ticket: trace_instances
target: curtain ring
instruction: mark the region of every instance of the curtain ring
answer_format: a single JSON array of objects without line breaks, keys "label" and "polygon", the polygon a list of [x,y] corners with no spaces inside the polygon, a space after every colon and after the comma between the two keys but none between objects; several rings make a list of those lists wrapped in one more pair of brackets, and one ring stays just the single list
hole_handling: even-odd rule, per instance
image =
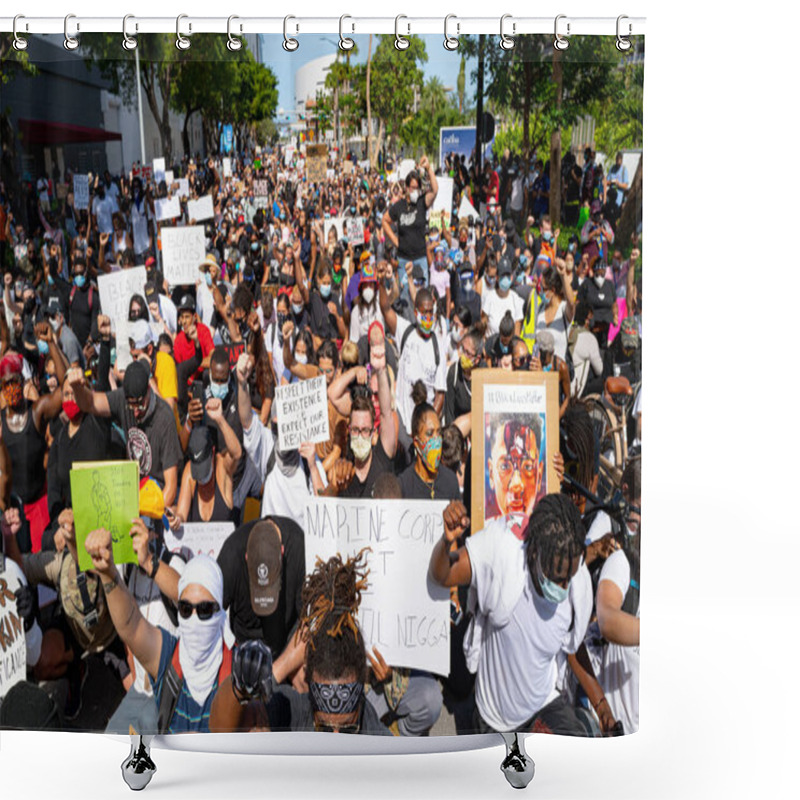
[{"label": "curtain ring", "polygon": [[[126,51],[131,51],[135,49],[138,43],[136,38],[129,35],[127,31],[127,23],[129,19],[135,19],[134,15],[128,14],[123,17],[122,30],[123,37],[122,46]],[[138,31],[138,23],[136,27]]]},{"label": "curtain ring", "polygon": [[[176,48],[182,51],[188,50],[191,44],[190,40],[187,37],[183,36],[180,30],[180,24],[182,19],[188,18],[188,14],[179,14],[176,20]],[[191,22],[189,25],[189,30],[191,33]]]},{"label": "curtain ring", "polygon": [[621,26],[622,20],[628,20],[629,18],[625,15],[621,15],[617,18],[616,35],[617,35],[616,48],[621,52],[629,50],[631,46],[631,43],[628,37],[631,35],[632,29],[631,23],[628,21],[628,34],[624,36],[621,32]]},{"label": "curtain ring", "polygon": [[460,22],[456,22],[456,36],[450,36],[448,33],[448,23],[450,19],[457,19],[457,15],[453,14],[449,14],[445,17],[444,24],[444,40],[443,45],[445,49],[452,52],[458,48],[459,42],[457,36],[460,32]]},{"label": "curtain ring", "polygon": [[[569,45],[569,41],[558,32],[558,24],[560,19],[567,19],[567,15],[561,14],[556,16],[554,26],[554,30],[555,38],[553,44],[554,48],[559,51],[562,51],[567,49]],[[570,35],[570,23],[567,21],[567,35]]]},{"label": "curtain ring", "polygon": [[345,37],[343,31],[344,21],[353,18],[349,15],[342,15],[339,20],[339,48],[343,51],[351,50],[356,45],[353,39],[349,37]]},{"label": "curtain ring", "polygon": [[[398,15],[395,19],[395,39],[394,46],[399,51],[405,51],[410,45],[410,41],[399,34],[399,23],[401,19],[407,19],[407,15]],[[410,25],[408,25],[409,34],[410,32]]]},{"label": "curtain ring", "polygon": [[[234,52],[239,51],[242,47],[242,41],[234,36],[231,31],[231,24],[233,20],[239,19],[238,16],[233,15],[228,17],[227,28],[227,37],[228,35],[227,47],[229,51]],[[240,30],[241,32],[241,25]]]},{"label": "curtain ring", "polygon": [[282,47],[288,52],[293,52],[299,48],[299,41],[296,39],[288,36],[288,24],[290,20],[295,20],[296,17],[289,15],[284,18],[283,30],[284,40]]},{"label": "curtain ring", "polygon": [[[76,18],[76,14],[66,14],[64,21],[64,40],[63,44],[65,49],[69,51],[74,51],[79,46],[79,42],[77,38],[70,36],[68,29],[69,20]],[[77,31],[79,26],[75,26]]]},{"label": "curtain ring", "polygon": [[[28,45],[28,41],[18,35],[17,29],[18,21],[26,17],[23,15],[16,15],[13,19],[13,46],[15,50],[22,51],[26,49]],[[27,31],[27,22],[25,25]]]},{"label": "curtain ring", "polygon": [[[507,51],[513,49],[515,45],[515,41],[512,37],[505,34],[504,29],[504,24],[506,19],[512,19],[512,14],[504,14],[500,20],[500,46],[502,49]],[[516,32],[516,23],[512,21],[512,34]]]}]

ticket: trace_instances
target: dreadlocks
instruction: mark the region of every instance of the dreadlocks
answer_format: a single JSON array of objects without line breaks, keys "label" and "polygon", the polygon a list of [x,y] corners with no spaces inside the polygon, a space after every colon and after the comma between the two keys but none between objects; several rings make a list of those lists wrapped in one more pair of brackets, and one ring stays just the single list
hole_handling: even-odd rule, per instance
[{"label": "dreadlocks", "polygon": [[364,642],[356,620],[362,592],[368,585],[367,576],[369,571],[364,569],[365,547],[354,557],[344,562],[339,554],[324,562],[318,559],[313,573],[306,578],[301,595],[302,609],[301,624],[308,632],[308,645],[306,659],[306,673],[309,678],[313,675],[321,678],[334,679],[351,672],[356,674],[356,680],[363,683],[366,679],[366,654]]},{"label": "dreadlocks", "polygon": [[565,473],[586,487],[590,489],[594,476],[597,472],[597,459],[600,455],[596,451],[594,425],[586,407],[581,401],[571,402],[560,422],[561,442],[561,448],[565,464]]},{"label": "dreadlocks", "polygon": [[532,577],[536,574],[536,560],[537,554],[544,572],[556,571],[566,559],[568,568],[567,574],[571,576],[574,561],[580,559],[583,552],[586,533],[580,514],[573,502],[565,494],[547,494],[536,506],[530,518],[526,534],[526,563]]}]

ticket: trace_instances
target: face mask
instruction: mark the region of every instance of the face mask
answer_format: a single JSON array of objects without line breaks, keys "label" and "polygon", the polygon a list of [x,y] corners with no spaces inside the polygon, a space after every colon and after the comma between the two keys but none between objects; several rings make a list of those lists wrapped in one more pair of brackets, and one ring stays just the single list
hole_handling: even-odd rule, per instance
[{"label": "face mask", "polygon": [[298,315],[302,314],[304,308],[303,304],[298,304],[292,303],[291,305],[293,313],[296,315]]},{"label": "face mask", "polygon": [[497,280],[496,276],[488,276],[488,274],[485,278],[486,285],[490,288],[494,288],[496,284]]},{"label": "face mask", "polygon": [[21,383],[14,381],[3,387],[2,392],[7,406],[12,409],[20,406],[23,400],[23,387]]},{"label": "face mask", "polygon": [[450,334],[452,342],[456,344],[460,343],[463,338],[464,334],[464,330],[459,330],[453,329]]},{"label": "face mask", "polygon": [[54,280],[52,276],[48,274],[47,279],[47,281],[48,285],[52,285],[54,284]]},{"label": "face mask", "polygon": [[251,245],[251,251],[253,252],[257,252],[259,248],[259,244],[256,242],[252,242]]},{"label": "face mask", "polygon": [[537,556],[536,562],[537,572],[537,576],[543,596],[549,602],[556,605],[566,601],[568,594],[568,588],[564,588],[546,578],[543,573]]},{"label": "face mask", "polygon": [[414,206],[418,201],[419,197],[419,193],[417,190],[409,191],[409,202]]},{"label": "face mask", "polygon": [[549,232],[544,232],[542,233],[542,237],[544,241],[549,243],[553,241],[553,233],[548,231]]},{"label": "face mask", "polygon": [[435,437],[428,440],[425,446],[419,452],[423,460],[430,471],[436,473],[438,470],[441,458],[442,448],[442,440],[441,436]]},{"label": "face mask", "polygon": [[463,370],[469,371],[474,367],[473,361],[471,358],[461,353],[460,358],[460,364]]},{"label": "face mask", "polygon": [[37,344],[38,350],[41,355],[47,355],[49,351],[49,347],[46,342],[41,340],[37,340]]},{"label": "face mask", "polygon": [[499,286],[500,290],[504,291],[508,291],[510,289],[512,281],[511,276],[506,275],[499,279]]},{"label": "face mask", "polygon": [[74,277],[74,285],[79,289],[84,287],[86,279],[85,275],[81,274]]},{"label": "face mask", "polygon": [[331,296],[332,288],[331,284],[320,284],[319,288],[320,294],[323,298],[327,299]]},{"label": "face mask", "polygon": [[573,242],[568,245],[568,251],[574,253],[576,250],[576,243]]},{"label": "face mask", "polygon": [[31,297],[26,300],[24,304],[23,309],[24,314],[29,315],[33,312],[36,306],[36,301],[34,297]]},{"label": "face mask", "polygon": [[23,291],[23,283],[19,282],[17,283],[16,283],[14,288],[15,298],[19,299],[22,295]]},{"label": "face mask", "polygon": [[308,363],[308,357],[306,353],[295,353],[295,361],[300,364],[304,365]]},{"label": "face mask", "polygon": [[223,635],[225,612],[221,610],[207,620],[202,622],[194,611],[189,619],[179,618],[180,660],[187,687],[194,700],[202,706],[210,693],[217,678],[219,670],[219,659],[222,653]]},{"label": "face mask", "polygon": [[602,276],[595,276],[593,279],[598,288],[602,287],[605,281],[605,280],[604,276],[600,275]]},{"label": "face mask", "polygon": [[205,275],[205,282],[208,288],[212,287],[212,277],[210,273],[211,272],[206,272]]},{"label": "face mask", "polygon": [[61,325],[61,320],[57,319],[52,319],[51,321],[50,319],[51,325],[55,333],[58,333],[60,329]]},{"label": "face mask", "polygon": [[427,319],[423,317],[421,313],[417,312],[416,317],[419,329],[425,335],[429,335],[433,329],[434,323],[434,319]]},{"label": "face mask", "polygon": [[62,409],[65,414],[70,421],[74,421],[76,417],[80,414],[80,409],[78,405],[73,399],[69,401],[64,401],[62,404]]},{"label": "face mask", "polygon": [[473,291],[473,281],[470,277],[470,279],[464,280],[462,284],[464,291],[468,293]]},{"label": "face mask", "polygon": [[357,461],[364,462],[369,456],[371,452],[372,446],[370,438],[351,435],[350,440],[351,448]]},{"label": "face mask", "polygon": [[209,387],[211,396],[216,399],[223,400],[227,396],[229,388],[229,383],[222,384],[218,384],[211,382]]},{"label": "face mask", "polygon": [[375,295],[375,291],[372,287],[368,287],[363,290],[362,295],[364,301],[368,304],[372,303],[374,299]]}]

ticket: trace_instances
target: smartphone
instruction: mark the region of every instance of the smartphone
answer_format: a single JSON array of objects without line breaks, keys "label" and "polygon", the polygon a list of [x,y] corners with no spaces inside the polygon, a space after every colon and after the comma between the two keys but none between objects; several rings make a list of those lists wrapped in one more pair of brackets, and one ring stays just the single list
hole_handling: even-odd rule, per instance
[{"label": "smartphone", "polygon": [[202,404],[204,412],[205,410],[205,395],[204,388],[201,381],[197,378],[192,385],[192,399],[199,400]]}]

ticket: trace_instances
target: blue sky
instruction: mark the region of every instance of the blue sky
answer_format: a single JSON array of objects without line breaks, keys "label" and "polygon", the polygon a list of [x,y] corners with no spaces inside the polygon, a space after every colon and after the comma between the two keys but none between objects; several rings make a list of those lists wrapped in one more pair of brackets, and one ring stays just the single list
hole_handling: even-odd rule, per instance
[{"label": "blue sky", "polygon": [[[294,106],[294,78],[296,70],[306,63],[327,54],[336,53],[338,48],[336,35],[327,36],[311,34],[298,36],[300,47],[290,54],[281,47],[282,37],[270,35],[261,37],[262,61],[272,68],[278,78],[279,98],[279,106],[291,110]],[[447,52],[442,45],[443,36],[424,35],[428,60],[422,67],[426,80],[433,75],[438,76],[444,85],[455,90],[461,57],[458,51]],[[358,63],[366,63],[369,36],[356,36],[354,37],[359,53],[352,59]],[[471,102],[474,97],[474,86],[470,81],[470,73],[475,69],[476,60],[466,60],[466,91],[467,101]],[[373,54],[377,44],[378,36],[373,38]]]}]

